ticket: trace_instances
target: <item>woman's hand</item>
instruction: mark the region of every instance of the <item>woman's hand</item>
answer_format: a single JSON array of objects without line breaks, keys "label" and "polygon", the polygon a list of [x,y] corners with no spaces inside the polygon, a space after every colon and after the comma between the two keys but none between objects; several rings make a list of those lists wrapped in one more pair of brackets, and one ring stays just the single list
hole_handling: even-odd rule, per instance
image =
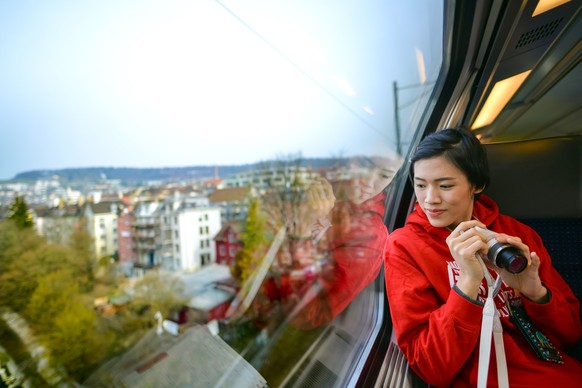
[{"label": "woman's hand", "polygon": [[306,200],[301,203],[297,218],[295,221],[294,235],[303,237],[311,235],[311,228],[316,221],[328,215],[333,208],[336,200],[331,184],[324,177],[317,177],[309,186],[306,191]]},{"label": "woman's hand", "polygon": [[457,287],[466,295],[471,298],[476,299],[480,285],[484,276],[483,269],[476,256],[477,252],[483,255],[487,253],[487,244],[484,236],[473,228],[474,226],[485,227],[481,222],[474,220],[470,220],[459,224],[446,239],[447,244],[452,255],[459,268],[459,277],[457,283]]},{"label": "woman's hand", "polygon": [[310,185],[307,190],[307,205],[315,220],[327,215],[333,209],[336,199],[331,185],[324,177],[317,177]]},{"label": "woman's hand", "polygon": [[539,276],[539,268],[541,260],[535,251],[530,253],[529,247],[522,242],[520,238],[506,235],[507,234],[497,234],[496,241],[509,244],[521,250],[528,260],[528,265],[525,270],[518,274],[513,274],[506,270],[496,266],[492,267],[495,271],[499,273],[505,283],[511,287],[517,290],[523,295],[532,301],[540,303],[545,301],[547,297],[548,291],[543,285]]}]

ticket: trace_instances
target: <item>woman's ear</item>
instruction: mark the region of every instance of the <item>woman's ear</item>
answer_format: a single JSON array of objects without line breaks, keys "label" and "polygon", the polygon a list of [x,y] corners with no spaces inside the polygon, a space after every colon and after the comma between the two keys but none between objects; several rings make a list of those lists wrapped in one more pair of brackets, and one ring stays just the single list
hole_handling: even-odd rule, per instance
[{"label": "woman's ear", "polygon": [[484,187],[478,188],[474,187],[473,195],[477,195],[483,192],[484,191]]}]

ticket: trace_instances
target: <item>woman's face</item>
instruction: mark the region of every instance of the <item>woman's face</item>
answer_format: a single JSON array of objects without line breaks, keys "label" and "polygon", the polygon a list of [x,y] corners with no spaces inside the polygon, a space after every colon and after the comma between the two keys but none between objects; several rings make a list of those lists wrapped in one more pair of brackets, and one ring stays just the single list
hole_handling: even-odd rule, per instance
[{"label": "woman's face", "polygon": [[352,177],[349,182],[349,189],[347,190],[347,194],[350,201],[358,205],[379,194],[392,180],[397,170],[400,166],[396,163],[389,164],[387,162],[385,165],[367,166],[366,167],[352,168],[351,173]]},{"label": "woman's face", "polygon": [[419,204],[432,226],[443,228],[447,227],[454,229],[460,222],[471,220],[473,209],[474,195],[483,190],[477,190],[468,180],[465,174],[452,163],[443,157],[439,156],[433,158],[420,160],[414,163],[414,189]]}]

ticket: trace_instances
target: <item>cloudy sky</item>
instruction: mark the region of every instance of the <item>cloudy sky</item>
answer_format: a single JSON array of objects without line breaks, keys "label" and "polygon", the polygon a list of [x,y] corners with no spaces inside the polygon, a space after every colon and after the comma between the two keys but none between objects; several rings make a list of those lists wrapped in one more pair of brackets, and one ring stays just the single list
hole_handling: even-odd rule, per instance
[{"label": "cloudy sky", "polygon": [[[440,34],[441,5],[439,1],[419,0],[404,2],[385,0],[188,0],[124,0],[76,1],[64,0],[30,1],[0,1],[0,179],[10,179],[17,173],[29,170],[103,166],[120,167],[150,167],[235,164],[250,163],[298,152],[307,157],[384,153],[394,146],[393,83],[417,85],[432,79],[438,70]],[[415,113],[411,103],[402,109],[403,128]],[[403,92],[402,103],[416,100]],[[424,28],[410,28],[415,22]]]}]

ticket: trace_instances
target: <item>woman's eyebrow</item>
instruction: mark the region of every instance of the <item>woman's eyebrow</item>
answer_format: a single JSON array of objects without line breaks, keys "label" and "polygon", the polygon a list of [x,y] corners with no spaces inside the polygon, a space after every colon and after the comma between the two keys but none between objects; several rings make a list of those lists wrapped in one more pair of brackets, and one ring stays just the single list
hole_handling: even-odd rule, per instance
[{"label": "woman's eyebrow", "polygon": [[[457,179],[454,177],[443,177],[439,178],[433,180],[436,182],[439,182],[444,181],[453,180]],[[426,181],[426,179],[419,177],[415,177],[414,180]]]},{"label": "woman's eyebrow", "polygon": [[391,168],[380,168],[380,171],[384,172],[393,173],[394,173],[398,170]]}]

